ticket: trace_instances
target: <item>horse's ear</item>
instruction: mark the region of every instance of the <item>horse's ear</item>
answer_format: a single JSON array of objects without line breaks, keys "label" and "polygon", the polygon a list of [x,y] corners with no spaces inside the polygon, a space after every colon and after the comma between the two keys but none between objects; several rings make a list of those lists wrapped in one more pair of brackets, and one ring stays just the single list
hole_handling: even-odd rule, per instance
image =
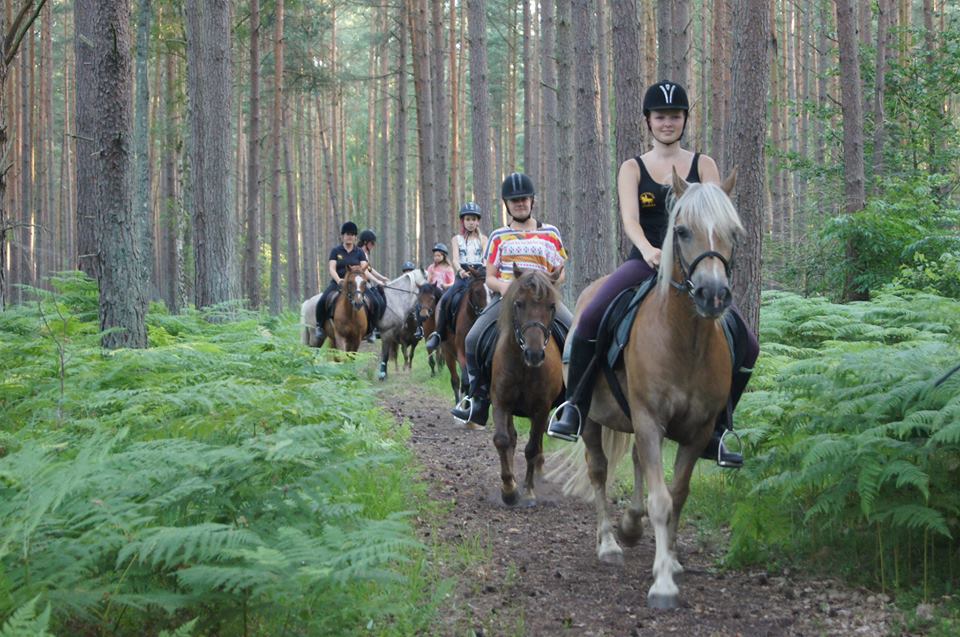
[{"label": "horse's ear", "polygon": [[560,264],[558,267],[548,274],[548,278],[555,284],[560,278],[563,272],[564,268],[564,264]]},{"label": "horse's ear", "polygon": [[679,198],[683,195],[689,185],[678,173],[674,165],[672,168],[672,185],[675,197]]},{"label": "horse's ear", "polygon": [[513,265],[513,274],[514,278],[518,278],[520,277],[522,273],[522,269],[520,268],[516,262],[514,262]]},{"label": "horse's ear", "polygon": [[730,174],[724,179],[720,185],[721,189],[729,196],[731,193],[736,183],[738,168],[739,167],[735,166],[734,167]]}]

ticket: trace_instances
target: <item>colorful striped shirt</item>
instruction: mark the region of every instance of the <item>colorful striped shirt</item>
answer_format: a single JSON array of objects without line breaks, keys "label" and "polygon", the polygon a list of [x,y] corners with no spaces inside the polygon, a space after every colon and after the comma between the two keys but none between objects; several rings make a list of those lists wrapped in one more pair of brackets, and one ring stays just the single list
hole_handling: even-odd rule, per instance
[{"label": "colorful striped shirt", "polygon": [[528,231],[512,229],[508,226],[497,229],[490,236],[483,259],[488,268],[495,268],[500,279],[508,281],[513,279],[513,269],[514,263],[520,268],[533,268],[550,274],[561,265],[568,256],[558,229],[554,226],[542,223],[537,229]]}]

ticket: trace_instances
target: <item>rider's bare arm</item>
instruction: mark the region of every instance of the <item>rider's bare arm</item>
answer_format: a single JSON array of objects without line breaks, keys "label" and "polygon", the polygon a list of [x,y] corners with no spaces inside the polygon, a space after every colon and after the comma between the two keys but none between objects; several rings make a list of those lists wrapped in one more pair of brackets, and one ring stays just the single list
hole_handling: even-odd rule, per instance
[{"label": "rider's bare arm", "polygon": [[339,285],[341,279],[338,275],[336,269],[337,261],[333,259],[328,261],[328,271],[332,279]]}]

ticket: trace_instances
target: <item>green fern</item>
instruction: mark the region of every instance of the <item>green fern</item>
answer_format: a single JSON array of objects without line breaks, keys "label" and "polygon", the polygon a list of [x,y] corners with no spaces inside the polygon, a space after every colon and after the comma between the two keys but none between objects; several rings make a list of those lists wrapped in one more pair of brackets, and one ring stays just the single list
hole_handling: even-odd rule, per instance
[{"label": "green fern", "polygon": [[40,596],[37,596],[27,602],[20,608],[13,612],[0,629],[0,637],[54,637],[48,631],[51,609],[49,603],[39,615],[36,612],[36,606]]}]

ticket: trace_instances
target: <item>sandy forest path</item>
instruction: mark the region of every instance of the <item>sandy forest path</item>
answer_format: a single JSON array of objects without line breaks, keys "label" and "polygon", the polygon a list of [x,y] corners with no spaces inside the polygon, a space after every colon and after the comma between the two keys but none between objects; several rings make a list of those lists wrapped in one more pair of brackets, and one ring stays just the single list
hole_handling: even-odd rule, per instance
[{"label": "sandy forest path", "polygon": [[[382,405],[401,422],[409,420],[412,428],[411,447],[422,466],[422,476],[429,486],[429,496],[451,508],[441,528],[420,527],[425,543],[443,547],[436,558],[444,575],[460,581],[443,606],[432,634],[450,636],[624,636],[669,634],[716,636],[739,635],[887,635],[899,625],[897,612],[886,597],[846,587],[835,581],[769,575],[764,572],[728,572],[716,567],[721,547],[707,545],[691,525],[682,525],[678,546],[685,572],[678,577],[682,607],[671,612],[646,608],[654,545],[648,524],[638,546],[625,549],[624,567],[605,566],[597,560],[594,549],[594,506],[562,495],[557,485],[539,481],[537,507],[510,509],[499,498],[499,464],[492,440],[492,425],[484,431],[471,431],[455,424],[448,412],[449,400],[402,372],[392,375],[379,392]],[[526,436],[520,436],[516,465],[521,478],[526,464],[521,452]],[[468,561],[442,556],[472,555]]]}]

